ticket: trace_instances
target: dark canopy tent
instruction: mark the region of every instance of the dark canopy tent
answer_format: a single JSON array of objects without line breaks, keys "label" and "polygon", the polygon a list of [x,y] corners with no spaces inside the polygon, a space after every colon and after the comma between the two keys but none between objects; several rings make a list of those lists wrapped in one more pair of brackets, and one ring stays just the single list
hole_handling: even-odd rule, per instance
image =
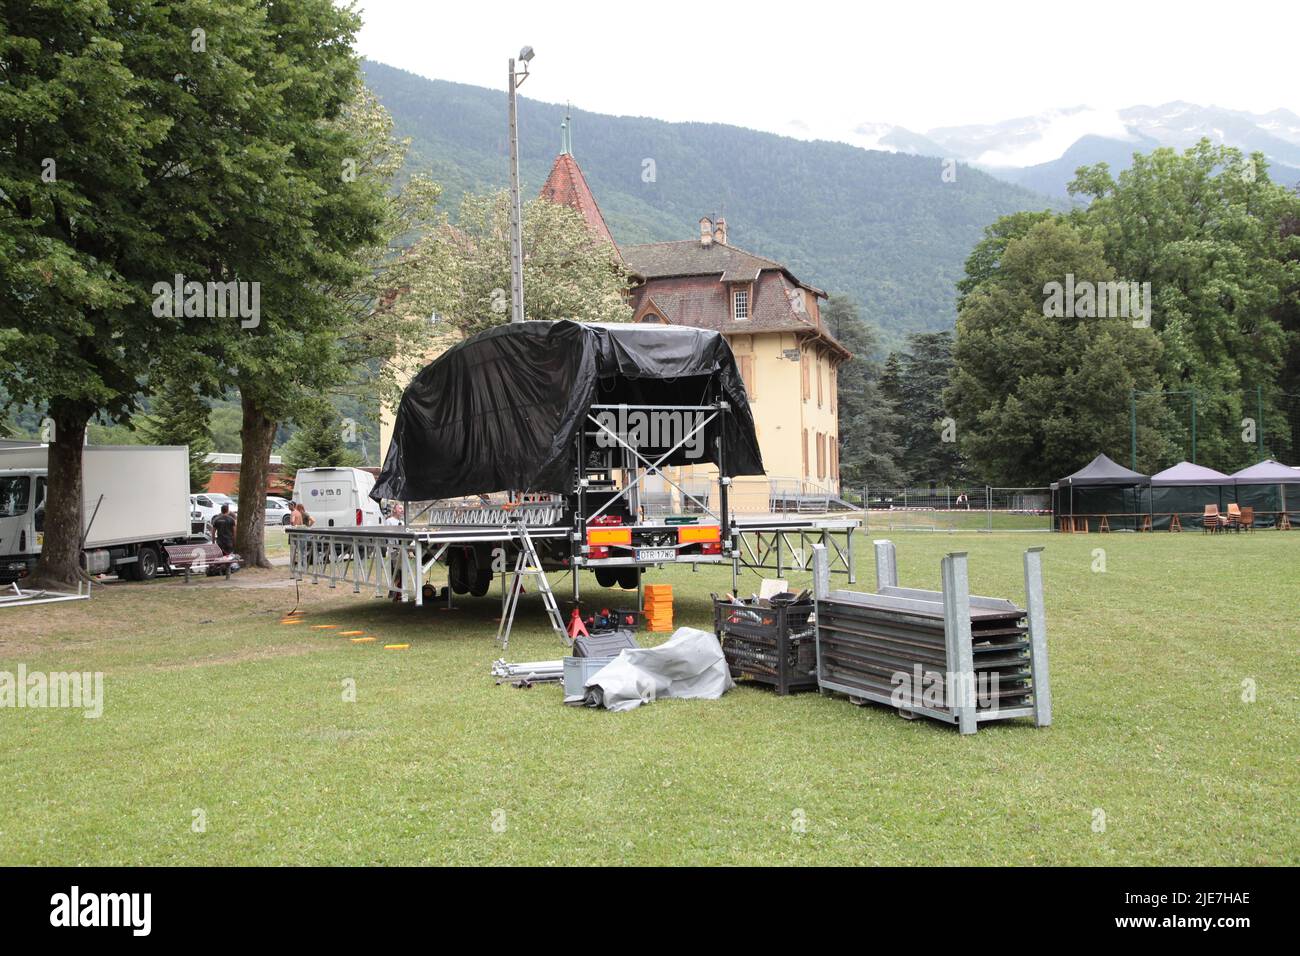
[{"label": "dark canopy tent", "polygon": [[1150,485],[1149,477],[1120,466],[1102,453],[1083,468],[1057,482],[1054,494],[1054,509],[1057,528],[1062,517],[1081,518],[1087,521],[1089,530],[1098,530],[1103,516],[1107,517],[1107,524],[1113,528],[1117,525],[1108,518],[1115,516],[1136,529],[1138,525],[1138,515],[1144,512],[1141,497],[1141,489]]},{"label": "dark canopy tent", "polygon": [[[694,406],[726,401],[731,408],[704,428],[703,457],[692,457],[682,448],[665,462],[670,465],[715,464],[725,476],[764,474],[752,416],[737,365],[725,337],[716,331],[678,326],[531,321],[494,327],[454,346],[419,373],[404,392],[397,413],[391,442],[372,498],[423,501],[510,490],[565,493],[571,491],[578,462],[577,440],[592,405]],[[642,447],[642,453],[654,461],[669,448]]]},{"label": "dark canopy tent", "polygon": [[1213,469],[1184,461],[1151,476],[1151,487],[1149,497],[1149,507],[1154,530],[1167,530],[1172,522],[1171,515],[1178,514],[1180,526],[1187,526],[1189,521],[1198,521],[1204,514],[1205,505],[1216,504],[1221,513],[1226,513],[1228,504],[1236,502],[1233,479]]},{"label": "dark canopy tent", "polygon": [[1272,527],[1279,523],[1283,514],[1288,514],[1288,523],[1293,526],[1300,524],[1300,486],[1300,471],[1272,460],[1266,460],[1234,473],[1230,478],[1235,484],[1236,501],[1240,506],[1254,508],[1256,526]]}]

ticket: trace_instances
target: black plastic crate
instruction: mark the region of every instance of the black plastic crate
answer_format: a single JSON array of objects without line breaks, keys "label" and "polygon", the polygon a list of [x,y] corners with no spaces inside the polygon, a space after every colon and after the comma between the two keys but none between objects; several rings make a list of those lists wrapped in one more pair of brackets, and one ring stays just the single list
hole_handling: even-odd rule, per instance
[{"label": "black plastic crate", "polygon": [[715,633],[719,639],[733,678],[745,678],[772,685],[778,694],[785,695],[792,691],[817,689],[814,607],[812,602],[772,607],[736,604],[716,599],[714,605]]}]

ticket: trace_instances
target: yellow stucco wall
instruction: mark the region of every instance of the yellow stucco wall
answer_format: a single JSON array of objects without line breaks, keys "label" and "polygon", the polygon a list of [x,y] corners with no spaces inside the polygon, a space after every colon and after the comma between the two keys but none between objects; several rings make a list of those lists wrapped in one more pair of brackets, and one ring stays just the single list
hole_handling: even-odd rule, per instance
[{"label": "yellow stucco wall", "polygon": [[[834,459],[829,450],[838,434],[838,410],[834,393],[835,374],[829,352],[810,343],[801,346],[793,332],[729,336],[733,351],[742,366],[752,363],[747,386],[767,476],[828,482],[835,478]],[[816,450],[818,434],[822,436],[825,449],[823,465],[819,475]],[[808,461],[805,469],[803,447],[805,429],[808,434]],[[804,366],[808,376],[807,398],[804,395]],[[821,393],[819,402],[818,377],[820,371]],[[798,360],[788,357],[797,353]]]}]

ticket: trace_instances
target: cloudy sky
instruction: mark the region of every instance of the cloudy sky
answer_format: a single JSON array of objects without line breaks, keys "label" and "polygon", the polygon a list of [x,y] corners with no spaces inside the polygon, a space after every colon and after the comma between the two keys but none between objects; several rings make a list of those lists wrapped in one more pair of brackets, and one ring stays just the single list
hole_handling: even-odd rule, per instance
[{"label": "cloudy sky", "polygon": [[863,124],[895,124],[920,132],[934,127],[995,122],[1059,108],[1086,106],[1091,110],[1066,117],[1059,138],[1066,145],[1083,132],[1105,133],[1116,127],[1116,108],[1178,100],[1265,113],[1281,106],[1300,113],[1295,48],[1300,19],[1298,0],[1264,0],[1247,6],[1199,0],[1090,0],[1086,3],[919,0],[911,3],[856,4],[849,0],[803,0],[799,3],[659,0],[549,2],[502,0],[357,0],[366,21],[359,44],[362,55],[429,77],[504,89],[507,59],[526,43],[537,51],[524,95],[604,113],[729,123],[806,138],[814,136],[863,143]]}]

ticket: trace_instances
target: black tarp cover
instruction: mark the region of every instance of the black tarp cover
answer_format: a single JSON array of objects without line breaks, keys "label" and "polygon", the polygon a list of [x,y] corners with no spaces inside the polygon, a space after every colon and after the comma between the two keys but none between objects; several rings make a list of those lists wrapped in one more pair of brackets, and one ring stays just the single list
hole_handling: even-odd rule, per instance
[{"label": "black tarp cover", "polygon": [[[577,463],[576,437],[592,404],[701,405],[721,396],[732,405],[725,418],[723,473],[728,476],[764,474],[751,412],[737,365],[726,339],[717,331],[659,324],[594,324],[530,321],[494,327],[453,347],[417,374],[401,398],[388,451],[372,498],[423,501],[502,491],[567,492]],[[714,441],[721,426],[717,420],[706,426],[703,458],[673,457],[666,464],[718,464]]]}]

